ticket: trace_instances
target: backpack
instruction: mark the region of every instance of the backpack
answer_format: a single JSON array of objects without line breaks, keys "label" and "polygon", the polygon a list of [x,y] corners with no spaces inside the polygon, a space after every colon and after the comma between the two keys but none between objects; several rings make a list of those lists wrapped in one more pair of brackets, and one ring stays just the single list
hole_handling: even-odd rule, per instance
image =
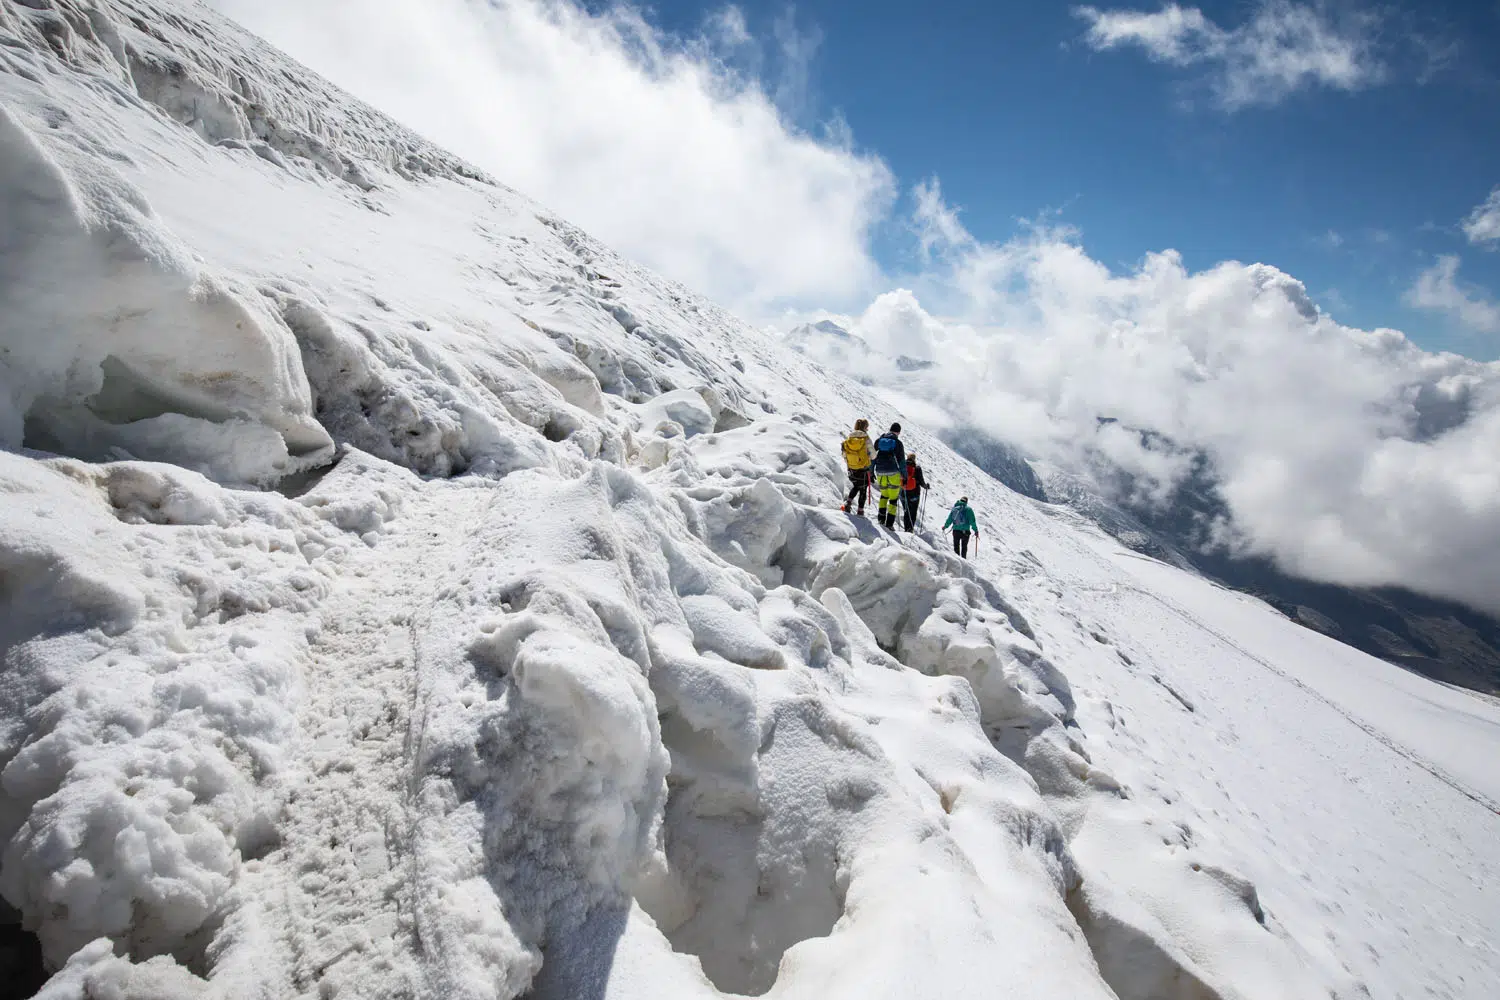
[{"label": "backpack", "polygon": [[914,491],[918,489],[917,477],[918,467],[913,463],[909,462],[906,467],[903,485],[903,489],[909,492]]},{"label": "backpack", "polygon": [[897,443],[897,439],[890,435],[882,435],[876,442],[876,449],[883,453],[895,452]]},{"label": "backpack", "polygon": [[862,431],[851,435],[843,441],[842,448],[846,464],[851,470],[860,470],[868,467],[869,463],[868,445],[869,439]]}]

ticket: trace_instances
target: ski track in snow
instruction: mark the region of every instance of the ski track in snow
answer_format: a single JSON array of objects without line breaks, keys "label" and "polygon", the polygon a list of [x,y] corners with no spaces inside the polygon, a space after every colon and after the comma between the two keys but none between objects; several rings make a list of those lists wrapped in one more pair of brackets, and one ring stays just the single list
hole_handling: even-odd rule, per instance
[{"label": "ski track in snow", "polygon": [[0,212],[20,221],[1,243],[0,644],[6,663],[0,690],[0,920],[38,935],[51,978],[41,997],[709,998],[1115,997],[1124,1000],[1440,997],[1485,1000],[1499,994],[1496,797],[1468,759],[1494,753],[1500,708],[1409,677],[1166,567],[1136,563],[1081,519],[1012,494],[913,425],[905,436],[939,487],[928,525],[959,492],[973,497],[985,534],[965,564],[932,529],[897,538],[840,512],[839,436],[856,415],[882,427],[900,413],[609,249],[349,98],[197,4],[130,0],[0,0]]}]

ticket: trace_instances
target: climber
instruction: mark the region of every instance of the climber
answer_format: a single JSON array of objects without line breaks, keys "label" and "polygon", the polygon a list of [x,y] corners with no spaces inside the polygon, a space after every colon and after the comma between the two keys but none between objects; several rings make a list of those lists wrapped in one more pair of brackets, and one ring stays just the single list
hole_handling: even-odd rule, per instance
[{"label": "climber", "polygon": [[873,470],[879,495],[879,521],[881,525],[895,531],[899,499],[902,489],[905,454],[904,447],[899,437],[901,427],[899,423],[893,423],[888,431],[875,441]]},{"label": "climber", "polygon": [[977,523],[973,511],[968,505],[967,496],[960,498],[953,507],[943,526],[943,531],[952,528],[954,552],[966,559],[970,534],[978,535]]},{"label": "climber", "polygon": [[904,527],[907,532],[912,533],[916,525],[921,503],[921,491],[928,489],[923,472],[917,463],[916,455],[913,451],[907,455],[903,483],[903,495],[905,511]]},{"label": "climber", "polygon": [[858,497],[858,515],[863,516],[870,484],[871,444],[868,434],[868,420],[859,418],[855,423],[853,432],[843,442],[842,448],[851,488],[841,509],[847,512]]}]

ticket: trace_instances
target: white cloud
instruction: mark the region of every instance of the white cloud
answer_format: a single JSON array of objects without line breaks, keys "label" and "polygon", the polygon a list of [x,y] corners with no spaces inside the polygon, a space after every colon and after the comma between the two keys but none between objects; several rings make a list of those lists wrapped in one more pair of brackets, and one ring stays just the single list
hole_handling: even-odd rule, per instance
[{"label": "white cloud", "polygon": [[1463,230],[1469,241],[1474,244],[1495,244],[1500,241],[1500,187],[1495,187],[1484,202],[1477,206],[1463,222]]},{"label": "white cloud", "polygon": [[945,341],[945,328],[922,309],[915,295],[909,289],[899,288],[878,296],[853,325],[853,331],[861,336],[871,348],[893,358],[906,357],[921,361],[935,361],[941,343]]},{"label": "white cloud", "polygon": [[1211,68],[1210,84],[1220,105],[1231,110],[1259,104],[1274,104],[1306,86],[1321,85],[1350,92],[1382,81],[1386,70],[1374,52],[1374,15],[1366,14],[1335,23],[1322,9],[1286,0],[1261,0],[1248,22],[1227,30],[1207,18],[1199,8],[1168,4],[1158,11],[1118,10],[1104,11],[1092,6],[1075,7],[1074,14],[1090,24],[1084,41],[1097,51],[1133,46],[1141,47],[1152,60],[1176,66],[1204,65]]},{"label": "white cloud", "polygon": [[935,177],[919,183],[913,190],[915,205],[912,219],[921,249],[926,259],[930,260],[935,249],[947,250],[970,242],[971,238],[959,220],[958,210],[948,206],[942,196],[940,181]]},{"label": "white cloud", "polygon": [[1468,331],[1483,334],[1500,334],[1500,304],[1480,289],[1460,282],[1457,275],[1459,262],[1458,256],[1446,255],[1440,257],[1432,267],[1420,274],[1415,284],[1406,294],[1406,302],[1416,307],[1446,313]]},{"label": "white cloud", "polygon": [[753,73],[735,69],[751,41],[743,14],[731,8],[707,20],[702,38],[682,41],[663,35],[632,8],[617,5],[594,15],[571,0],[323,0],[214,0],[216,5],[331,79],[645,263],[731,305],[758,314],[776,305],[836,302],[869,295],[879,272],[869,250],[869,229],[888,215],[894,191],[892,175],[880,159],[849,148],[846,129],[837,123],[819,139],[791,126],[777,102],[795,102],[806,89],[806,65],[818,41],[786,20],[777,27],[782,79],[768,90]]},{"label": "white cloud", "polygon": [[1130,10],[1103,11],[1091,6],[1076,7],[1075,14],[1091,23],[1085,40],[1096,50],[1104,50],[1131,44],[1141,45],[1153,59],[1178,65],[1186,65],[1222,54],[1227,48],[1229,34],[1207,19],[1199,9],[1169,4],[1155,14]]},{"label": "white cloud", "polygon": [[[1087,255],[1070,232],[1040,228],[1006,244],[986,244],[969,234],[932,185],[924,185],[934,265],[852,321],[852,328],[888,354],[929,354],[940,368],[900,378],[911,390],[1056,465],[1077,469],[1102,454],[1136,477],[1143,496],[1164,496],[1188,474],[1195,454],[1210,458],[1233,519],[1225,535],[1240,551],[1269,555],[1294,574],[1352,585],[1401,584],[1500,613],[1500,383],[1500,365],[1419,350],[1397,331],[1347,328],[1319,311],[1300,282],[1271,266],[1230,262],[1192,273],[1174,251],[1149,255],[1129,273],[1115,273]],[[1147,444],[1141,429],[1163,436]]]},{"label": "white cloud", "polygon": [[[798,117],[806,115],[810,104],[810,83],[812,66],[823,39],[821,31],[815,27],[803,30],[796,24],[794,8],[788,7],[774,22],[773,32],[779,53],[781,65],[774,91],[775,102],[779,108]],[[846,128],[841,119],[837,127]]]},{"label": "white cloud", "polygon": [[754,40],[749,31],[748,24],[742,9],[734,5],[728,5],[710,14],[705,20],[710,38],[722,45],[732,48],[751,45]]}]

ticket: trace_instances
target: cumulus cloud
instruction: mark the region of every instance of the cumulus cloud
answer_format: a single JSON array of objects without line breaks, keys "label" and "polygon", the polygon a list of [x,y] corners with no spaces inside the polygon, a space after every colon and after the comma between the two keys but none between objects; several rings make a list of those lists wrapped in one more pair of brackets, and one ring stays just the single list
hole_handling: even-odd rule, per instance
[{"label": "cumulus cloud", "polygon": [[853,329],[872,349],[892,358],[904,358],[926,362],[935,361],[946,340],[946,332],[943,326],[923,310],[915,294],[908,289],[901,288],[879,295],[853,325]]},{"label": "cumulus cloud", "polygon": [[934,185],[926,185],[925,238],[932,266],[846,323],[885,354],[930,355],[937,367],[892,377],[894,383],[1056,466],[1075,470],[1108,468],[1126,473],[1138,500],[1165,499],[1206,457],[1230,513],[1219,536],[1237,552],[1270,556],[1289,572],[1353,586],[1399,584],[1500,613],[1500,369],[1500,365],[1420,350],[1397,331],[1345,327],[1318,309],[1301,282],[1269,265],[1228,262],[1195,273],[1172,251],[1152,254],[1124,274],[1091,259],[1070,231],[1040,226],[1005,244],[989,244],[970,235]]},{"label": "cumulus cloud", "polygon": [[1500,334],[1500,304],[1481,289],[1461,282],[1458,278],[1459,258],[1453,255],[1444,255],[1430,268],[1420,274],[1415,284],[1406,294],[1406,301],[1412,306],[1444,313],[1470,332],[1485,334]]},{"label": "cumulus cloud", "polygon": [[1484,202],[1479,205],[1467,216],[1462,225],[1464,232],[1470,243],[1492,246],[1500,242],[1500,187],[1495,187]]},{"label": "cumulus cloud", "polygon": [[326,76],[638,259],[726,303],[754,313],[780,305],[837,302],[868,294],[879,273],[868,247],[870,228],[889,215],[894,179],[880,158],[854,151],[841,124],[814,134],[792,125],[786,106],[801,102],[817,40],[784,17],[775,27],[777,80],[761,82],[762,56],[740,10],[730,7],[709,18],[698,38],[678,39],[660,32],[634,8],[617,4],[595,13],[572,0],[328,0],[214,0],[215,5]]},{"label": "cumulus cloud", "polygon": [[1154,61],[1180,67],[1202,65],[1211,69],[1210,84],[1220,105],[1231,110],[1248,106],[1275,104],[1300,89],[1316,84],[1351,92],[1382,81],[1387,71],[1374,50],[1375,15],[1366,14],[1336,22],[1320,8],[1282,0],[1261,0],[1249,20],[1236,28],[1223,28],[1205,16],[1199,8],[1168,4],[1154,12],[1126,9],[1105,11],[1091,5],[1074,8],[1074,14],[1089,24],[1083,41],[1097,51],[1137,46]]}]

